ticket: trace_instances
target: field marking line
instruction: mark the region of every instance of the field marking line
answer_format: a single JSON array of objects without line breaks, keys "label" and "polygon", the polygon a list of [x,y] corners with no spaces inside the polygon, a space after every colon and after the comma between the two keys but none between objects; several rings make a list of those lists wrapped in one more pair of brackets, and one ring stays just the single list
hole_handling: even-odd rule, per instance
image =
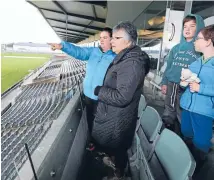
[{"label": "field marking line", "polygon": [[24,56],[2,56],[5,58],[25,58],[38,59],[49,59],[46,57],[38,57]]}]

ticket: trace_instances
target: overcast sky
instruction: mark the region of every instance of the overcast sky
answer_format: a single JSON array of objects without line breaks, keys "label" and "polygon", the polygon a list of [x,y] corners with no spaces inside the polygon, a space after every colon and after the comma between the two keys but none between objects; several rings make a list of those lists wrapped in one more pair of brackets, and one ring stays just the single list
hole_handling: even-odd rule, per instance
[{"label": "overcast sky", "polygon": [[60,42],[60,39],[58,37],[36,8],[24,0],[1,0],[0,3],[0,20],[1,24],[0,29],[0,42],[2,43],[17,42],[32,42],[39,43],[56,42]]}]

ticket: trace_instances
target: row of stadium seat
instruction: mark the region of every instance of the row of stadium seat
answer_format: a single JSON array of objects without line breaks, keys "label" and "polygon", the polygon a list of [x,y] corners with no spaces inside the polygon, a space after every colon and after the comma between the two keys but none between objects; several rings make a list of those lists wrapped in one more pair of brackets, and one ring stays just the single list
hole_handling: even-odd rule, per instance
[{"label": "row of stadium seat", "polygon": [[45,97],[33,99],[24,103],[18,111],[15,109],[5,116],[3,114],[2,119],[1,125],[2,127],[2,132],[11,128],[15,128],[25,126],[29,126],[33,124],[36,124],[41,123],[47,120],[47,119],[52,120],[54,119],[50,118],[49,117],[49,116],[57,118],[56,116],[51,116],[55,111],[55,109],[60,107],[64,104],[68,102],[65,100],[66,92],[62,92],[52,97]]},{"label": "row of stadium seat", "polygon": [[2,130],[1,137],[2,157],[1,155],[2,175],[2,179],[13,179],[17,175],[16,171],[20,169],[27,158],[26,151],[23,144],[27,143],[28,144],[31,154],[38,145],[50,127],[53,121],[57,119],[62,111],[78,89],[78,85],[82,82],[85,75],[85,63],[70,57],[61,59],[53,60],[43,73],[42,78],[47,78],[58,73],[59,78],[58,81],[50,82],[42,82],[31,85],[27,85],[23,88],[21,93],[17,96],[14,103],[2,116],[1,126]]},{"label": "row of stadium seat", "polygon": [[142,94],[139,106],[139,118],[135,136],[133,144],[131,148],[128,153],[129,154],[130,168],[133,176],[132,179],[135,180],[169,180],[186,180],[191,179],[196,165],[195,161],[192,156],[189,150],[185,144],[180,137],[173,132],[167,129],[163,129],[163,123],[160,117],[158,112],[153,108],[146,105],[146,101],[144,96]]},{"label": "row of stadium seat", "polygon": [[[52,122],[41,124],[30,127],[20,128],[16,131],[16,134],[18,138],[16,138],[17,143],[13,146],[10,143],[9,147],[11,147],[6,149],[1,153],[5,153],[3,154],[2,155],[2,173],[1,178],[5,180],[8,179],[12,179],[17,175],[16,172],[16,168],[19,170],[27,158],[27,154],[24,145],[27,142],[30,152],[33,152],[41,141],[44,136],[47,132],[51,126]],[[14,141],[13,139],[11,143],[15,142]],[[16,167],[15,169],[15,165],[16,163]]]}]

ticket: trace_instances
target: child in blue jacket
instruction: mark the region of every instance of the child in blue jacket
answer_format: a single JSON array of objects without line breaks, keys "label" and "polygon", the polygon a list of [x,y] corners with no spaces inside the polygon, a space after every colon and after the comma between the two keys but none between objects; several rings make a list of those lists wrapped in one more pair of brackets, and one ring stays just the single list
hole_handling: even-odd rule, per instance
[{"label": "child in blue jacket", "polygon": [[201,167],[211,146],[212,130],[214,115],[214,25],[210,25],[200,31],[194,43],[196,51],[203,53],[203,56],[191,64],[189,68],[192,72],[197,74],[201,82],[199,83],[190,83],[188,87],[185,91],[181,98],[180,104],[183,109],[181,116],[181,130],[187,145],[191,145],[190,143],[192,140],[193,146],[191,149],[197,164],[197,169]]},{"label": "child in blue jacket", "polygon": [[201,56],[201,54],[195,51],[194,46],[194,42],[199,32],[204,26],[204,22],[202,17],[198,15],[194,14],[189,14],[184,18],[183,23],[183,28],[182,35],[180,43],[174,46],[171,50],[166,58],[167,60],[167,66],[162,78],[161,87],[162,93],[166,95],[165,100],[165,107],[164,112],[162,116],[163,121],[166,127],[174,131],[180,135],[180,124],[181,118],[180,99],[182,92],[183,94],[183,89],[179,87],[181,72],[181,68],[189,68],[187,67]]}]

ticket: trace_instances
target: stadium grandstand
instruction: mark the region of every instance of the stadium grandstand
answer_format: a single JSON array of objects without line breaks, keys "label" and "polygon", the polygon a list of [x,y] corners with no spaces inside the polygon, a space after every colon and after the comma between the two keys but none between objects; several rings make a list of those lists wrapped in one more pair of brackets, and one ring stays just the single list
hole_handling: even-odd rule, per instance
[{"label": "stadium grandstand", "polygon": [[[50,26],[62,41],[67,41],[81,47],[99,47],[99,33],[105,26],[112,27],[121,21],[129,20],[138,28],[138,45],[149,54],[151,61],[151,69],[146,78],[138,109],[139,121],[132,147],[128,151],[129,163],[126,169],[127,179],[138,180],[191,180],[196,166],[196,163],[187,146],[177,134],[163,127],[162,115],[164,110],[164,96],[161,92],[160,84],[166,65],[164,58],[175,44],[179,43],[182,29],[182,18],[189,13],[201,15],[206,25],[214,24],[214,1],[196,1],[192,0],[184,1],[70,1],[36,1],[26,0],[38,10]],[[88,132],[85,107],[82,94],[82,83],[85,76],[87,62],[76,59],[63,53],[51,56],[50,60],[26,76],[18,83],[7,90],[1,97],[2,104],[1,115],[1,180],[8,180],[97,180],[102,179],[105,173],[105,168],[100,163],[100,157],[87,150],[88,138]],[[211,148],[206,162],[198,175],[193,180],[214,180],[214,135]],[[2,44],[1,49],[5,50],[6,46]]]}]

